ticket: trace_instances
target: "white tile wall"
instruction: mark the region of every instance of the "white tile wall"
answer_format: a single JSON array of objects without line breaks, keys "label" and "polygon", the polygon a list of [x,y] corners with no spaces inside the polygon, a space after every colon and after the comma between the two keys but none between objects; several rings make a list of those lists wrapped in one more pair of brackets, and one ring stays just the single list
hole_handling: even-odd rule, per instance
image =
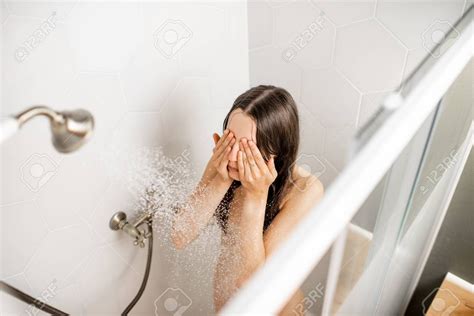
[{"label": "white tile wall", "polygon": [[[32,104],[46,104],[59,109],[88,108],[95,116],[97,124],[94,139],[78,152],[70,155],[60,155],[51,147],[46,121],[39,119],[31,122],[1,147],[1,197],[0,202],[2,249],[1,278],[36,297],[53,282],[58,293],[48,302],[73,314],[118,314],[132,298],[140,284],[145,262],[145,251],[132,246],[127,237],[110,231],[107,226],[111,214],[121,209],[129,210],[131,198],[125,184],[119,181],[120,172],[112,158],[141,146],[164,146],[167,155],[175,155],[189,147],[195,167],[203,167],[212,146],[210,133],[220,130],[223,116],[237,95],[252,85],[264,83],[286,87],[297,100],[302,120],[302,153],[315,155],[323,166],[321,178],[327,186],[345,165],[344,154],[351,135],[375,110],[383,97],[406,77],[426,53],[422,35],[430,31],[430,25],[437,20],[453,23],[466,6],[463,0],[445,1],[324,1],[282,0],[277,1],[250,1],[248,10],[244,1],[184,3],[53,2],[1,1],[2,45],[2,76],[1,115],[14,113]],[[206,261],[216,245],[200,242],[186,253],[177,254],[163,238],[163,232],[155,239],[154,264],[147,290],[134,312],[145,315],[153,314],[155,299],[168,287],[180,287],[194,300],[189,314],[210,314],[211,284],[202,284],[202,279],[210,279],[212,270]],[[163,45],[166,34],[160,32],[162,25],[181,21],[185,26],[179,33],[190,38],[175,54]],[[323,28],[288,61],[289,45],[307,32],[312,21],[322,14],[325,22]],[[18,51],[45,21],[51,17],[56,21],[52,30],[25,56]],[[28,307],[2,294],[2,315],[25,314]],[[30,174],[35,162],[49,171],[36,179]],[[190,253],[203,260],[189,260]]]},{"label": "white tile wall", "polygon": [[[393,1],[389,0],[344,0],[340,1],[314,0],[273,1],[251,0],[249,4],[250,85],[267,84],[279,85],[289,90],[299,105],[303,123],[301,153],[315,155],[327,165],[321,177],[326,186],[330,183],[347,162],[346,152],[349,142],[357,127],[365,123],[378,107],[384,96],[397,87],[427,54],[430,39],[434,36],[438,25],[453,25],[471,1],[457,0],[450,1],[404,0]],[[323,15],[324,25],[316,30],[313,23]]]},{"label": "white tile wall", "polygon": [[[189,148],[193,163],[198,169],[206,163],[212,148],[212,132],[221,130],[222,120],[236,96],[249,88],[247,22],[246,2],[152,3],[118,2],[41,2],[2,1],[2,97],[1,115],[13,114],[32,104],[45,104],[58,109],[86,108],[94,114],[96,121],[95,133],[90,142],[75,154],[61,155],[52,148],[48,126],[42,118],[33,120],[1,147],[1,196],[0,203],[2,248],[1,278],[34,296],[38,296],[53,282],[58,292],[47,302],[74,315],[87,314],[94,315],[119,314],[137,292],[144,272],[146,251],[133,246],[129,238],[108,228],[108,222],[112,214],[121,209],[132,215],[133,198],[120,176],[125,166],[114,160],[141,146],[153,147],[162,146],[168,155],[176,155]],[[154,300],[169,287],[181,287],[194,302],[188,312],[209,314],[212,310],[212,265],[183,254],[179,257],[164,238],[164,231],[155,236],[153,267],[146,292],[132,314],[154,315]],[[185,25],[192,35],[179,51],[167,56],[167,47],[160,46],[167,35],[162,27],[180,27],[170,21]],[[18,50],[51,16],[55,21],[47,36],[43,36],[27,55],[18,55]],[[1,315],[25,314],[28,307],[2,294]],[[48,171],[35,178],[30,173],[40,165]],[[215,250],[205,248],[199,252],[199,258],[208,258]],[[205,280],[209,285],[204,292],[198,280]],[[180,268],[181,262],[187,262],[188,270]]]}]

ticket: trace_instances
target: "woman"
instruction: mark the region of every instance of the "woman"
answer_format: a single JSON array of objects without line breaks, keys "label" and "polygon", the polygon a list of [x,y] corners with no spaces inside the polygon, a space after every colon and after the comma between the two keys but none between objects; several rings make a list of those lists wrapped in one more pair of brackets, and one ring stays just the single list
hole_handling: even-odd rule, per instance
[{"label": "woman", "polygon": [[[236,99],[223,124],[225,130],[221,138],[214,133],[215,147],[211,158],[197,187],[186,206],[178,211],[173,226],[172,239],[177,248],[182,248],[197,237],[202,228],[215,216],[223,230],[221,251],[215,272],[214,301],[218,311],[225,303],[264,262],[287,237],[298,222],[323,196],[323,187],[320,181],[295,164],[299,142],[299,123],[297,110],[294,100],[286,90],[272,86],[260,85],[245,92]],[[291,313],[303,297],[299,291],[287,304],[281,314]]]}]

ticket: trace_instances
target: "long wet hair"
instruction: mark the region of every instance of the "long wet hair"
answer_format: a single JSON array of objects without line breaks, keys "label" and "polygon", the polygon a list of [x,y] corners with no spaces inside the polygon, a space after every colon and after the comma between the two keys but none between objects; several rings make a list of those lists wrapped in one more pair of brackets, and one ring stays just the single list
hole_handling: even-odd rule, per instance
[{"label": "long wet hair", "polygon": [[[248,90],[239,96],[234,102],[232,107],[223,122],[223,129],[227,128],[230,115],[235,109],[240,109],[256,122],[256,143],[266,162],[273,155],[278,176],[269,188],[263,230],[265,231],[279,212],[282,201],[289,189],[291,173],[297,156],[299,144],[299,119],[296,104],[292,97],[285,89],[269,85],[259,85]],[[234,180],[230,187],[216,210],[216,215],[218,222],[225,232],[227,224],[229,206],[232,201],[235,189],[240,186],[240,182]]]}]

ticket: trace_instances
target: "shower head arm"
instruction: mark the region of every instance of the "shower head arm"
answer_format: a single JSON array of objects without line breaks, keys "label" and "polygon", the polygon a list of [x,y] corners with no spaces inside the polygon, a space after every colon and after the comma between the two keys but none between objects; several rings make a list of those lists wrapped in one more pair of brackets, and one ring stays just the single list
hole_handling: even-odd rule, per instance
[{"label": "shower head arm", "polygon": [[33,118],[37,116],[45,116],[49,118],[52,122],[58,123],[64,121],[64,118],[62,114],[57,112],[46,106],[40,105],[36,106],[33,106],[18,114],[15,117],[20,127],[25,123]]}]

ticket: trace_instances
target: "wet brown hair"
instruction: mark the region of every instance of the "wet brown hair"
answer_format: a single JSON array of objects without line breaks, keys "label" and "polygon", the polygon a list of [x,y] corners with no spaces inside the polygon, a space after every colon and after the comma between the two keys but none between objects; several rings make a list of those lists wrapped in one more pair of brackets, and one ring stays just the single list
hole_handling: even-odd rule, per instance
[{"label": "wet brown hair", "polygon": [[[259,85],[248,90],[239,96],[234,102],[232,107],[223,122],[223,129],[227,128],[230,115],[235,109],[240,109],[256,122],[256,143],[266,161],[273,155],[278,176],[269,189],[263,230],[267,228],[278,213],[283,199],[289,188],[291,172],[296,159],[299,145],[299,119],[296,104],[292,97],[285,89],[269,85]],[[235,189],[240,186],[240,182],[234,181],[224,197],[216,211],[216,216],[221,227],[226,231],[229,205],[232,201]]]}]

